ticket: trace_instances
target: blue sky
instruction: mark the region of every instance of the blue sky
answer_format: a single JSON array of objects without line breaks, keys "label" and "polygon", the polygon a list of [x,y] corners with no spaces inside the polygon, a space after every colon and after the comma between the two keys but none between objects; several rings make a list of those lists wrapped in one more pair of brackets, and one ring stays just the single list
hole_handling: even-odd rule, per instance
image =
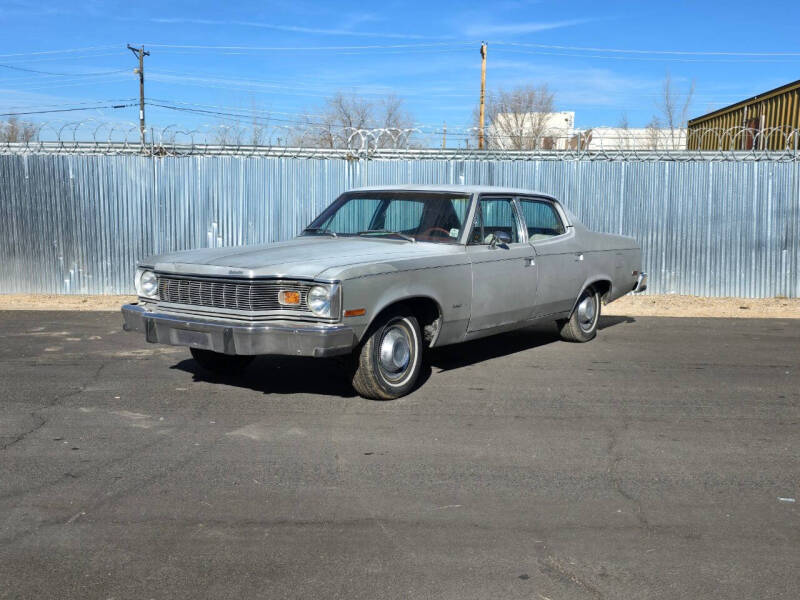
[{"label": "blue sky", "polygon": [[[402,98],[418,124],[436,127],[447,121],[449,129],[470,125],[480,86],[479,41],[488,41],[488,88],[547,83],[555,93],[557,109],[576,111],[576,126],[616,125],[624,113],[632,126],[644,126],[652,117],[665,73],[669,71],[678,89],[686,89],[693,79],[697,85],[690,115],[694,116],[800,78],[800,2],[772,2],[765,13],[754,13],[752,2],[572,2],[499,0],[495,2],[310,2],[303,0],[267,2],[133,2],[0,0],[0,106],[1,112],[104,105],[138,97],[138,84],[132,70],[136,61],[124,44],[143,44],[153,53],[146,59],[147,97],[186,108],[246,113],[255,110],[290,123],[299,113],[318,113],[325,97],[340,89],[374,98],[391,91]],[[149,107],[148,123],[191,127],[218,122],[216,116]],[[63,113],[28,118],[136,120],[136,107]],[[679,53],[729,52],[734,54],[683,54]],[[612,52],[608,49],[636,50],[641,52]]]}]

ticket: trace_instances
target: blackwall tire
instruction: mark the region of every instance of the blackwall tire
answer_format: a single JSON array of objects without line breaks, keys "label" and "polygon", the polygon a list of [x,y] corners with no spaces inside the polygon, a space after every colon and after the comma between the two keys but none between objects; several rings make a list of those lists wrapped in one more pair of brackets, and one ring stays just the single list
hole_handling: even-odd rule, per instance
[{"label": "blackwall tire", "polygon": [[366,338],[355,354],[355,366],[351,381],[354,389],[361,397],[377,400],[392,400],[410,393],[415,387],[421,370],[423,345],[418,321],[412,314],[401,311],[394,311],[381,317],[379,322],[372,326]]},{"label": "blackwall tire", "polygon": [[195,348],[189,348],[194,359],[200,366],[209,371],[218,374],[229,375],[238,373],[245,369],[253,360],[253,356],[223,354],[207,350]]},{"label": "blackwall tire", "polygon": [[601,299],[599,293],[591,287],[583,291],[570,318],[557,323],[563,340],[580,344],[596,338],[601,309]]}]

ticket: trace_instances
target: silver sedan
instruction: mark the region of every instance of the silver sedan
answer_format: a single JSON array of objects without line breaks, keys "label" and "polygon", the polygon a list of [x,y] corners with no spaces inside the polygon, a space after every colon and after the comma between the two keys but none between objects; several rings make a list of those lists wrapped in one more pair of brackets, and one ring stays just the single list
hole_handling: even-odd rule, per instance
[{"label": "silver sedan", "polygon": [[293,240],[263,246],[190,250],[145,258],[138,263],[135,281],[139,302],[122,307],[126,330],[143,332],[148,342],[188,346],[196,360],[208,370],[228,372],[245,368],[255,355],[331,356],[348,354],[353,387],[365,398],[392,399],[408,394],[415,387],[425,349],[483,337],[545,320],[556,322],[564,340],[586,342],[596,336],[601,305],[646,287],[647,277],[642,271],[640,247],[633,238],[589,231],[552,196],[527,190],[476,186],[394,186],[356,189],[341,195]]}]

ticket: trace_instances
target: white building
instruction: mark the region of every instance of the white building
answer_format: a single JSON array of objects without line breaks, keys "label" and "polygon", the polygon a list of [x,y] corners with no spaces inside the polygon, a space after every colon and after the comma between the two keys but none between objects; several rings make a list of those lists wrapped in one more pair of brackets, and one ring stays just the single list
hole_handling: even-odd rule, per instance
[{"label": "white building", "polygon": [[580,146],[582,150],[600,151],[641,150],[686,150],[687,134],[687,129],[642,128],[597,127],[581,131],[580,136],[576,136],[576,140],[580,137]]},{"label": "white building", "polygon": [[529,113],[499,113],[487,129],[488,148],[493,149],[524,150],[542,149],[553,150],[565,150],[569,148],[570,140],[574,134],[574,125],[575,115],[574,111],[563,111],[544,113],[535,112]]},{"label": "white building", "polygon": [[584,150],[594,151],[657,150],[666,151],[687,149],[687,132],[686,128],[675,129],[646,127],[642,128],[598,127],[581,130],[574,129],[575,112],[570,111],[543,113],[536,112],[526,113],[499,113],[486,130],[487,145],[489,149],[510,150]]}]

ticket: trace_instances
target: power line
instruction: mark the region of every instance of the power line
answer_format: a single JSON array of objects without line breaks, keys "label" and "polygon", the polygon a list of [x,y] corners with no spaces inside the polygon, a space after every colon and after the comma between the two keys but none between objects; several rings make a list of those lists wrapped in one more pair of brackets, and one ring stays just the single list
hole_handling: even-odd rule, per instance
[{"label": "power line", "polygon": [[397,44],[383,45],[349,45],[327,46],[234,46],[212,45],[188,45],[147,43],[148,46],[153,47],[179,49],[206,50],[243,51],[326,51],[349,50],[407,49],[412,48],[455,47],[467,47],[473,42],[442,42],[439,43]]},{"label": "power line", "polygon": [[97,46],[78,48],[57,50],[16,53],[0,55],[0,58],[16,57],[21,56],[33,56],[42,55],[61,54],[82,52],[98,50],[105,50],[119,47],[116,45],[110,45],[108,46]]},{"label": "power line", "polygon": [[[335,123],[314,121],[310,119],[302,120],[287,118],[277,118],[270,115],[264,116],[231,112],[188,108],[155,102],[147,101],[147,106],[164,108],[175,111],[214,116],[220,119],[238,122],[239,119],[252,121],[262,125],[268,125],[272,122],[284,123],[309,127],[315,126],[336,129],[350,129],[351,127]],[[443,129],[438,125],[430,125],[418,124],[408,129],[417,130],[422,134],[428,133],[436,135],[441,134]],[[477,131],[477,127],[468,126],[459,128],[465,131],[449,131],[452,135],[460,137],[470,137]],[[323,117],[323,115],[307,115],[297,114],[298,117]],[[290,113],[277,113],[285,115],[294,116]],[[494,137],[504,137],[499,134],[494,134]],[[426,133],[423,129],[431,130]]]},{"label": "power line", "polygon": [[127,71],[127,69],[122,69],[110,71],[87,73],[69,73],[45,71],[5,64],[0,64],[0,68],[4,68],[12,70],[33,73],[54,76],[98,76],[118,73]]},{"label": "power line", "polygon": [[320,97],[330,97],[332,93],[327,93],[322,90],[309,90],[288,84],[284,85],[245,79],[235,80],[218,79],[211,77],[186,77],[164,74],[157,72],[149,72],[150,79],[161,84],[197,87],[208,89],[239,90],[262,90],[267,92],[279,90],[285,95]]},{"label": "power line", "polygon": [[56,55],[34,58],[13,59],[12,62],[25,64],[45,62],[55,62],[74,61],[82,59],[93,59],[101,57],[112,56],[119,57],[119,51],[114,52],[105,52],[65,56],[60,56]]},{"label": "power line", "polygon": [[682,58],[663,56],[638,56],[584,54],[564,52],[526,50],[521,50],[504,46],[499,50],[518,54],[535,55],[541,55],[574,57],[584,59],[617,60],[626,61],[670,62],[689,63],[696,63],[700,62],[709,63],[781,63],[794,62],[800,59],[800,55],[793,57],[782,57],[758,59],[734,58],[721,58],[711,57],[701,58]]},{"label": "power line", "polygon": [[[84,105],[107,104],[133,102],[137,100],[136,98],[127,98],[123,99],[113,99],[97,100],[81,102],[77,102],[71,103],[80,106]],[[7,105],[3,108],[10,109],[17,108],[34,109],[59,107],[63,106],[63,102],[58,104],[18,105]]]},{"label": "power line", "polygon": [[[340,129],[348,129],[351,127],[343,125],[313,121],[309,119],[303,120],[269,116],[260,116],[249,114],[226,112],[182,107],[148,101],[147,105],[153,107],[158,107],[175,111],[214,116],[223,119],[232,120],[244,119],[264,125],[267,125],[272,122],[284,123],[309,127],[319,126]],[[321,115],[309,115],[312,116],[323,116]],[[290,114],[288,113],[279,113],[282,114]]]},{"label": "power line", "polygon": [[[159,69],[158,71],[150,71],[149,75],[155,75],[176,80],[197,80],[228,84],[243,85],[252,83],[260,86],[297,89],[297,88],[330,93],[330,88],[335,84],[322,82],[318,79],[308,80],[293,76],[290,80],[280,79],[255,79],[243,77],[230,78],[223,74],[208,72],[200,73],[182,70]],[[346,83],[338,82],[334,86],[340,89],[357,89],[368,87],[379,90],[375,93],[391,93],[396,89],[385,85],[373,85],[367,86],[353,82]],[[168,79],[164,79],[165,84]]]},{"label": "power line", "polygon": [[[318,113],[308,113],[288,112],[270,109],[271,108],[250,108],[238,106],[209,104],[171,100],[156,98],[151,97],[147,104],[153,106],[157,103],[165,104],[170,106],[177,105],[181,105],[181,107],[197,107],[207,109],[220,109],[220,114],[232,115],[239,117],[243,117],[242,113],[246,113],[247,118],[261,118],[266,120],[270,119],[275,120],[274,115],[279,115],[287,117],[293,117],[309,119],[323,119],[326,115]],[[430,127],[427,125],[420,125],[424,127]],[[438,125],[433,125],[432,127],[438,127]],[[289,121],[292,119],[285,119]],[[301,121],[304,123],[308,121]]]},{"label": "power line", "polygon": [[70,108],[46,110],[32,111],[18,112],[0,113],[0,116],[18,116],[38,114],[58,113],[102,109],[106,108],[111,109],[128,108],[126,107],[136,106],[136,104],[121,104],[117,105],[96,106],[90,107],[74,107]]},{"label": "power line", "polygon": [[[276,90],[285,95],[329,98],[335,93],[325,86],[310,87],[305,85],[298,86],[289,82],[284,83],[250,79],[223,79],[209,74],[204,77],[199,76],[185,76],[166,74],[160,71],[151,71],[148,76],[161,84],[196,87],[207,89],[240,90],[258,90],[271,91]],[[397,88],[391,88],[387,86],[373,86],[372,91],[366,86],[352,85],[345,88],[363,96],[383,96],[397,92]],[[440,97],[462,98],[473,96],[467,93],[439,92],[433,90],[405,91],[404,95],[409,96],[420,95],[427,98]]]},{"label": "power line", "polygon": [[[439,42],[395,44],[345,45],[315,46],[244,46],[220,45],[164,44],[148,43],[149,46],[165,48],[197,50],[247,51],[327,51],[350,50],[354,51],[369,50],[399,49],[406,50],[416,48],[465,48],[474,45],[475,41],[462,41],[460,42]],[[662,55],[756,57],[800,57],[800,52],[760,52],[714,51],[665,50],[607,48],[541,44],[507,41],[492,41],[493,45],[512,46],[558,50],[626,54]]]},{"label": "power line", "polygon": [[216,109],[238,111],[246,111],[250,113],[249,117],[259,117],[258,113],[266,115],[260,118],[268,119],[275,114],[293,117],[316,118],[324,118],[324,115],[316,113],[293,113],[264,109],[253,108],[251,109],[227,105],[220,105],[197,103],[188,102],[173,100],[168,100],[151,97],[148,104],[152,105],[155,102],[171,105],[178,105],[203,108],[206,109]]},{"label": "power line", "polygon": [[317,123],[310,121],[301,121],[283,118],[274,118],[270,116],[261,117],[251,114],[245,114],[217,111],[195,108],[182,107],[148,101],[146,104],[149,106],[153,106],[181,112],[185,112],[229,118],[238,118],[250,120],[259,120],[269,122],[274,121],[297,124],[312,125],[324,125],[321,123]]},{"label": "power line", "polygon": [[[185,106],[175,106],[168,101],[155,101],[151,98],[147,105],[153,107],[158,107],[176,111],[215,116],[222,119],[235,120],[243,119],[244,120],[264,122],[263,125],[271,122],[286,123],[295,125],[329,127],[347,129],[348,126],[325,123],[313,120],[313,118],[325,119],[325,115],[315,114],[293,113],[265,110],[258,112],[267,113],[263,116],[251,113],[234,112],[202,109],[198,108],[189,108]],[[215,105],[206,105],[174,101],[178,104],[188,104],[192,106],[208,106],[215,107]],[[416,125],[412,128],[435,127],[440,126]],[[276,118],[275,114],[284,115]],[[225,106],[215,108],[230,108]],[[297,118],[285,118],[287,117],[299,117]],[[298,118],[303,116],[304,120]]]},{"label": "power line", "polygon": [[25,79],[21,80],[17,80],[10,82],[16,84],[29,82],[34,83],[42,83],[42,85],[36,85],[33,87],[26,87],[23,91],[28,92],[44,89],[49,90],[60,88],[91,85],[95,85],[100,81],[108,82],[119,77],[122,73],[114,75],[106,75],[102,77],[94,79],[89,79],[83,78],[77,79],[68,79],[64,80],[60,79],[56,82],[47,83],[40,80]]},{"label": "power line", "polygon": [[750,52],[716,51],[700,51],[666,50],[625,49],[572,46],[539,44],[520,42],[503,42],[492,42],[497,45],[511,46],[530,47],[549,49],[596,52],[639,54],[687,55],[712,56],[751,56],[755,57],[764,56],[789,56],[800,57],[800,52]]}]

